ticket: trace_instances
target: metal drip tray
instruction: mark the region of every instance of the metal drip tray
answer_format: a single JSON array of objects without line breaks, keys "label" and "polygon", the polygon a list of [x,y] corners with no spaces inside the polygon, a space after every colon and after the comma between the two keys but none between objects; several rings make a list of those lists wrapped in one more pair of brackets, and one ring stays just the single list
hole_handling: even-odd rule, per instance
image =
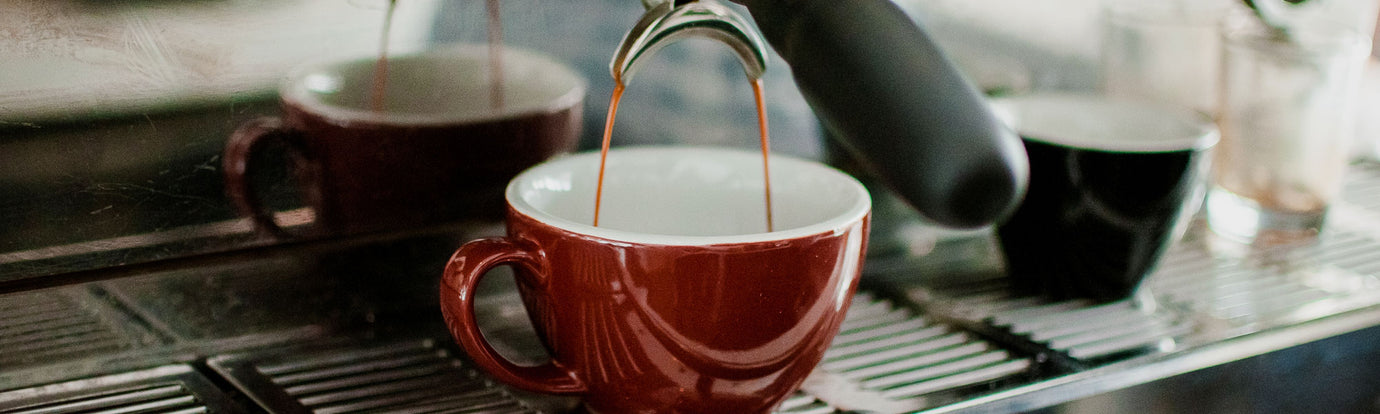
[{"label": "metal drip tray", "polygon": [[1205,317],[1205,322],[1224,336],[1237,336],[1276,326],[1303,322],[1380,304],[1380,281],[1374,276],[1380,273],[1380,242],[1355,232],[1333,229],[1323,234],[1314,244],[1278,248],[1255,252],[1244,258],[1224,257],[1202,240],[1191,240],[1176,247],[1147,282],[1150,290],[1163,301]]},{"label": "metal drip tray", "polygon": [[475,413],[524,413],[537,412],[504,389],[494,385],[430,340],[420,340],[379,345],[359,345],[322,348],[289,349],[211,357],[208,364],[270,413],[343,413],[366,412],[415,413],[452,412]]},{"label": "metal drip tray", "polygon": [[[309,273],[314,263],[306,259],[293,258],[270,260],[252,260],[97,283],[97,289],[123,304],[130,312],[179,343],[214,342],[234,339],[249,340],[256,338],[302,339],[322,336],[342,320],[339,316],[347,313],[350,299],[337,286],[339,282],[328,277]],[[284,277],[284,274],[304,274],[313,277]]]},{"label": "metal drip tray", "polygon": [[[777,411],[781,413],[832,413],[853,405],[855,398],[884,398],[900,406],[921,408],[961,399],[965,390],[989,390],[1025,380],[1035,363],[1028,358],[1016,355],[954,326],[934,322],[906,308],[867,292],[860,292],[855,296],[840,330],[817,369],[834,381],[829,387],[807,389],[784,401]],[[524,361],[533,363],[540,361],[532,358],[545,354],[526,320],[519,297],[513,294],[490,297],[476,308],[476,312],[492,316],[484,320],[498,321],[485,334],[505,355],[525,357]],[[860,391],[845,394],[830,392],[833,387]]]},{"label": "metal drip tray", "polygon": [[142,330],[119,314],[103,308],[100,302],[79,288],[60,291],[45,291],[0,297],[0,371],[106,354],[128,351],[158,342],[157,338]]},{"label": "metal drip tray", "polygon": [[886,398],[902,400],[926,397],[930,404],[944,398],[935,398],[932,394],[990,384],[996,381],[1026,373],[1034,365],[1030,359],[1015,355],[954,326],[934,322],[908,309],[894,306],[890,301],[878,299],[865,292],[856,296],[838,335],[818,368],[856,383],[859,388],[879,393]]},{"label": "metal drip tray", "polygon": [[[1380,195],[1380,167],[1365,165],[1329,218],[1329,228],[1314,243],[1261,250],[1234,250],[1214,242],[1200,229],[1171,249],[1147,283],[1138,303],[1067,301],[1020,295],[1008,288],[988,233],[934,245],[929,256],[869,258],[864,288],[856,295],[838,334],[811,378],[778,408],[778,413],[815,414],[864,411],[878,404],[908,412],[1018,412],[1081,405],[1092,413],[1154,410],[1208,412],[1287,411],[1301,402],[1325,412],[1354,412],[1374,405],[1380,385],[1380,293]],[[0,413],[135,412],[267,412],[276,413],[579,412],[577,398],[532,395],[493,382],[454,352],[435,305],[436,250],[453,248],[451,240],[425,240],[414,246],[399,242],[263,252],[251,260],[209,261],[96,280],[83,285],[0,296]],[[475,308],[486,336],[502,354],[522,363],[538,363],[548,358],[510,281],[489,278],[497,288],[479,293]]]},{"label": "metal drip tray", "polygon": [[240,413],[245,412],[204,377],[187,365],[171,365],[158,368],[9,391],[0,393],[0,413],[9,414],[113,413]]},{"label": "metal drip tray", "polygon": [[789,414],[831,414],[839,411],[834,407],[826,403],[811,395],[802,392],[798,392],[781,404],[777,409],[776,413]]},{"label": "metal drip tray", "polygon": [[1375,213],[1380,213],[1380,163],[1368,162],[1353,165],[1349,171],[1342,192],[1342,199],[1353,206]]},{"label": "metal drip tray", "polygon": [[962,287],[936,291],[924,288],[915,288],[909,292],[916,300],[926,304],[927,309],[974,330],[1002,338],[1016,348],[1055,352],[1064,362],[1078,366],[1109,358],[1171,350],[1193,332],[1194,326],[1186,317],[1163,308],[1152,311],[1143,310],[1130,300],[1099,304],[1083,300],[1053,301],[1041,297],[1015,295],[1002,281],[991,281]]}]

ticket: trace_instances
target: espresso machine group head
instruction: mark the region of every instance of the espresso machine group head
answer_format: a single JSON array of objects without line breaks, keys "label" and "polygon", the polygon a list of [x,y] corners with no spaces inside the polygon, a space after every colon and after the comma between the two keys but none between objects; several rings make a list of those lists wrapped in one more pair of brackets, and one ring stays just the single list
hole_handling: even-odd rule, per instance
[{"label": "espresso machine group head", "polygon": [[[938,224],[958,228],[975,228],[1001,220],[1013,210],[1023,196],[1028,177],[1028,162],[1018,136],[992,113],[983,95],[969,83],[922,29],[890,0],[733,0],[747,7],[763,37],[790,66],[798,87],[824,125],[862,165],[926,217]],[[742,62],[748,78],[760,77],[766,65],[765,48],[755,30],[732,9],[711,0],[642,0],[648,11],[625,38],[610,67],[615,79],[625,83],[631,78],[642,58],[672,40],[690,36],[709,37],[729,45]]]}]

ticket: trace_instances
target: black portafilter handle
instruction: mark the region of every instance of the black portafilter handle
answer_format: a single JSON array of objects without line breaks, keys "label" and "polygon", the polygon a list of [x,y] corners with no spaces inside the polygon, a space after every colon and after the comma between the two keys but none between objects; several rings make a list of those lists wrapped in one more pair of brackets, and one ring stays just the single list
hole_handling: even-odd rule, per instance
[{"label": "black portafilter handle", "polygon": [[903,11],[887,0],[733,0],[747,7],[765,38],[790,66],[798,87],[819,118],[847,150],[873,174],[927,218],[941,225],[959,228],[975,228],[1001,220],[1021,202],[1028,178],[1028,161],[1019,137],[993,114],[981,93],[964,79],[936,45]]}]

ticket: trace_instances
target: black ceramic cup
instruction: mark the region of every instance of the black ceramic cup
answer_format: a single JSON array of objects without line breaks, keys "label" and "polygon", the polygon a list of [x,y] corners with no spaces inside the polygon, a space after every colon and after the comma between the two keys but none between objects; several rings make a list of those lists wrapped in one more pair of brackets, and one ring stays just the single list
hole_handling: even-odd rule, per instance
[{"label": "black ceramic cup", "polygon": [[995,108],[1021,136],[1030,160],[1030,181],[1027,193],[1016,211],[996,228],[1010,279],[1018,289],[1059,298],[1085,298],[1103,302],[1131,297],[1168,247],[1183,235],[1191,218],[1201,204],[1206,187],[1206,171],[1210,157],[1205,154],[1217,143],[1218,131],[1208,118],[1195,112],[1109,98],[1077,95],[1038,94],[994,100]]}]

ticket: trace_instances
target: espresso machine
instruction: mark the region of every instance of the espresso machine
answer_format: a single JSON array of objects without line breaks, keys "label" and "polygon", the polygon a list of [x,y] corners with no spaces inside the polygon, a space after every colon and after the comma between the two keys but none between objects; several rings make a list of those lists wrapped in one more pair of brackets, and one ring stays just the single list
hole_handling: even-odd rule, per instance
[{"label": "espresso machine", "polygon": [[[1171,250],[1148,282],[1154,302],[1042,298],[1010,289],[989,226],[1004,219],[1024,195],[1028,170],[1019,137],[993,114],[970,57],[1005,53],[1026,65],[1066,61],[1058,51],[1045,55],[979,23],[941,16],[945,7],[904,1],[742,0],[713,6],[730,14],[738,37],[722,38],[724,18],[664,22],[665,32],[638,30],[651,13],[700,10],[709,2],[674,0],[500,1],[503,42],[543,53],[572,67],[587,81],[574,151],[595,150],[614,82],[609,72],[629,74],[616,145],[665,144],[751,145],[745,75],[766,81],[775,150],[803,158],[828,159],[867,183],[875,201],[873,234],[899,234],[899,249],[874,249],[840,331],[814,373],[776,412],[1050,412],[1374,410],[1380,376],[1368,369],[1380,363],[1380,255],[1369,211],[1379,211],[1380,166],[1359,161],[1344,196],[1351,207],[1315,245],[1233,256],[1193,230]],[[291,140],[267,142],[249,168],[264,215],[283,231],[263,232],[226,192],[224,153],[234,131],[261,118],[283,116],[282,81],[298,65],[345,56],[373,61],[388,2],[150,2],[120,3],[19,1],[0,8],[0,80],[0,412],[582,412],[581,399],[514,390],[481,371],[447,334],[437,303],[437,280],[452,251],[469,240],[503,233],[501,218],[472,212],[364,227],[327,227]],[[470,42],[482,52],[490,3],[402,0],[392,13],[387,52],[399,72],[411,54]],[[534,366],[550,359],[506,268],[497,268],[478,289],[474,310],[486,338],[509,360]],[[618,55],[632,32],[685,36],[645,55]],[[1038,84],[1063,68],[1038,75],[1032,89],[1077,86],[1065,80]],[[980,6],[999,16],[1008,5],[994,0]],[[889,214],[879,210],[879,196],[893,200]]]},{"label": "espresso machine", "polygon": [[[978,90],[965,79],[923,31],[898,7],[887,1],[867,1],[840,5],[824,2],[743,1],[759,29],[790,68],[797,86],[825,127],[853,157],[928,218],[945,226],[965,228],[985,226],[1009,213],[1023,192],[1027,173],[1024,156],[1015,135],[991,113]],[[611,64],[612,76],[620,81],[629,80],[637,67],[670,38],[698,36],[721,40],[737,53],[750,79],[761,78],[767,54],[749,26],[730,10],[711,6],[689,10],[700,3],[692,1],[643,1],[649,11],[625,38]]]}]

